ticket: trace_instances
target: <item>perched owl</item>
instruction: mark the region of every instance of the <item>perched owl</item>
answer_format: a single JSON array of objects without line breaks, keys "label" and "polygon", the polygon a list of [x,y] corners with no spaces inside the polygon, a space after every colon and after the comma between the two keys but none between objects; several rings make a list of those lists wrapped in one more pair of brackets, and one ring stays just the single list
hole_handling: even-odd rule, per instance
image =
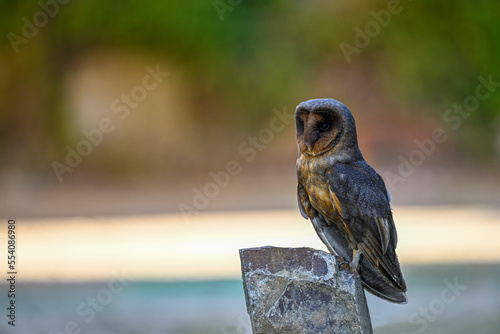
[{"label": "perched owl", "polygon": [[295,112],[297,140],[299,150],[297,162],[298,192],[298,201],[300,212],[304,218],[310,219],[317,233],[330,252],[349,262],[352,270],[358,273],[365,288],[374,295],[394,303],[407,303],[406,285],[395,250],[397,242],[397,236],[390,205],[390,197],[383,180],[375,170],[365,162],[358,145],[354,118],[348,108],[343,104],[333,99],[314,99],[299,104]]}]

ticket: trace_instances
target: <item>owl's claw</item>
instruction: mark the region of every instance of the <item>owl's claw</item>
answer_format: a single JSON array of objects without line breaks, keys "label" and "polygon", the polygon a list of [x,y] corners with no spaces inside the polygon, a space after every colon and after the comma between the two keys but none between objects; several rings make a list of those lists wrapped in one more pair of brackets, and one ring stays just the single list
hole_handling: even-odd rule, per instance
[{"label": "owl's claw", "polygon": [[345,261],[343,258],[339,257],[337,257],[337,259],[339,267],[343,268],[344,269],[348,269],[349,263],[350,262]]},{"label": "owl's claw", "polygon": [[335,276],[338,276],[338,274],[340,270],[340,268],[345,269],[349,269],[349,263],[342,258],[343,257],[337,256],[336,255],[335,267],[336,271],[335,272]]}]

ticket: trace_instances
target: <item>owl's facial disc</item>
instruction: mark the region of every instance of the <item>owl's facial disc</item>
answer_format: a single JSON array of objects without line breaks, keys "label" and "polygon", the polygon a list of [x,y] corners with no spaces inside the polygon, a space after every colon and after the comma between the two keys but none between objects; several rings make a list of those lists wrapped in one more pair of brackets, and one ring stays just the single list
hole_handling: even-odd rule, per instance
[{"label": "owl's facial disc", "polygon": [[338,142],[342,128],[342,122],[339,116],[332,111],[326,110],[318,110],[310,112],[306,110],[297,110],[296,117],[297,139],[300,151],[304,154],[313,156],[321,154],[333,148]]}]

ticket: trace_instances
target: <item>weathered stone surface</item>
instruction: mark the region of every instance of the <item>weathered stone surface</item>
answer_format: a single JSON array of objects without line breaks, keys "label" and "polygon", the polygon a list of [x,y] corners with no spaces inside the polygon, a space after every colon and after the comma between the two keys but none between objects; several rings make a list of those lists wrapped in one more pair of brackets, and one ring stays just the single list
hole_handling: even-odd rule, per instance
[{"label": "weathered stone surface", "polygon": [[337,274],[336,269],[336,259],[331,254],[309,248],[280,248],[268,246],[259,248],[241,249],[240,254],[242,268],[243,282],[248,312],[250,316],[253,334],[313,334],[360,333],[367,334],[372,333],[371,323],[369,313],[361,283],[349,270],[341,268]]}]

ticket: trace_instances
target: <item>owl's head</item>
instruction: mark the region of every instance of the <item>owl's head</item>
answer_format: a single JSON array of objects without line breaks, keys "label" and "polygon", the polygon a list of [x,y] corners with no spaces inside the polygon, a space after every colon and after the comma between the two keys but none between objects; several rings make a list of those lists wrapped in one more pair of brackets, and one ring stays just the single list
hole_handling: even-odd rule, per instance
[{"label": "owl's head", "polygon": [[354,118],[348,108],[340,102],[333,99],[314,99],[303,102],[298,105],[295,113],[297,140],[300,153],[307,155],[315,156],[330,152],[351,159],[356,159],[362,156],[358,147]]}]

